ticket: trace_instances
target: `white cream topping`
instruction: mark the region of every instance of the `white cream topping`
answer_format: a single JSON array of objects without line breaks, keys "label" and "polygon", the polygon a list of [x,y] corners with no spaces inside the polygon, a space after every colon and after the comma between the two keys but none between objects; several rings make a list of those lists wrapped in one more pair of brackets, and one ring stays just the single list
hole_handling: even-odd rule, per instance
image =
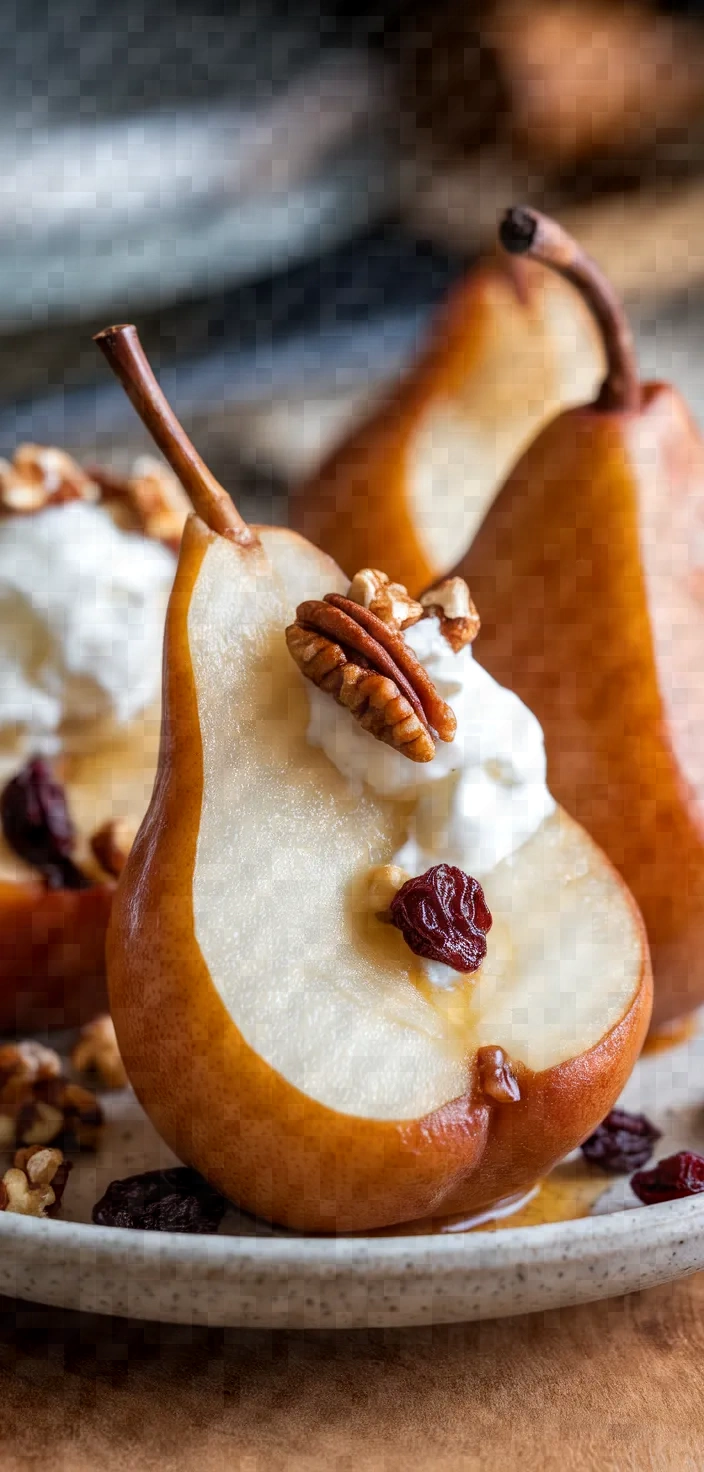
[{"label": "white cream topping", "polygon": [[[404,637],[457,717],[457,731],[453,743],[438,742],[433,761],[415,764],[369,734],[328,695],[306,682],[310,700],[309,743],[322,749],[352,786],[360,790],[365,781],[376,794],[412,802],[407,839],[391,860],[414,877],[441,861],[454,865],[481,880],[503,860],[516,852],[556,808],[546,784],[546,758],[542,729],[537,719],[513,692],[498,684],[474,658],[470,644],[455,654],[441,632],[438,620],[431,616],[406,630]],[[440,985],[454,976],[445,966],[425,962],[429,977]]]},{"label": "white cream topping", "polygon": [[13,742],[18,753],[92,749],[102,723],[124,725],[158,697],[165,609],[174,574],[174,556],[157,543],[117,528],[105,509],[78,500],[28,516],[10,516],[0,521],[0,739],[5,748]]}]

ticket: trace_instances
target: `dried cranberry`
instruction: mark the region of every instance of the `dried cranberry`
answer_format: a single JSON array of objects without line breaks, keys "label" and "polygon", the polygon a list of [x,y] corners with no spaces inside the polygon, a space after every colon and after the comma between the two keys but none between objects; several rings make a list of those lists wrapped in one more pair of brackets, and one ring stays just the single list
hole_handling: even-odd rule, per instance
[{"label": "dried cranberry", "polygon": [[590,1137],[582,1145],[582,1152],[588,1161],[608,1173],[625,1174],[645,1164],[651,1157],[655,1143],[662,1133],[643,1115],[631,1114],[624,1110],[613,1109],[605,1118]]},{"label": "dried cranberry", "polygon": [[656,1163],[649,1171],[638,1171],[631,1179],[631,1188],[640,1201],[647,1205],[679,1199],[704,1192],[704,1157],[690,1151],[682,1151]]},{"label": "dried cranberry", "polygon": [[6,841],[18,856],[42,874],[49,888],[79,889],[88,887],[90,883],[71,859],[75,841],[75,830],[68,810],[64,788],[55,778],[48,762],[42,758],[32,758],[7,785],[0,796],[0,820]]},{"label": "dried cranberry", "polygon": [[192,1168],[175,1167],[161,1171],[154,1171],[111,1182],[103,1196],[93,1208],[92,1219],[95,1224],[126,1228],[184,1233],[216,1233],[227,1207],[227,1201]]},{"label": "dried cranberry", "polygon": [[424,874],[405,883],[393,898],[390,907],[390,921],[400,929],[408,946],[415,954],[434,961],[442,962],[458,972],[470,972],[477,969],[487,953],[485,934],[491,928],[492,920],[481,886],[476,880],[457,867],[441,864],[431,868]]}]

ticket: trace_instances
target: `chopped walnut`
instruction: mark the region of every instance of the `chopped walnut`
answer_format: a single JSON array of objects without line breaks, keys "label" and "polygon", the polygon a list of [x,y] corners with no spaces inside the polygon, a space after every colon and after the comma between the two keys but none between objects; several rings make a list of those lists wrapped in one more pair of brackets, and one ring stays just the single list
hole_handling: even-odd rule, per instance
[{"label": "chopped walnut", "polygon": [[57,1053],[37,1042],[28,1040],[0,1046],[0,1148],[6,1148],[13,1143],[16,1135],[16,1122],[20,1110],[33,1100],[35,1086],[59,1077],[61,1073],[61,1061]]},{"label": "chopped walnut", "polygon": [[12,463],[0,461],[0,509],[6,513],[27,514],[36,512],[47,506],[74,500],[96,502],[100,496],[99,488],[95,483],[68,454],[58,448],[24,444],[17,447]]},{"label": "chopped walnut", "polygon": [[44,1218],[55,1204],[56,1199],[54,1191],[50,1184],[32,1187],[24,1171],[13,1167],[6,1171],[0,1183],[0,1210],[10,1213]]},{"label": "chopped walnut", "polygon": [[17,1145],[46,1146],[61,1138],[72,1139],[79,1149],[95,1149],[98,1143],[103,1122],[102,1109],[94,1094],[60,1076],[53,1075],[35,1079],[14,1102],[14,1115],[7,1111],[4,1118],[10,1120],[13,1129],[5,1131],[5,1143],[9,1143],[8,1135],[12,1136]]},{"label": "chopped walnut", "polygon": [[92,852],[98,863],[105,872],[115,878],[119,877],[124,867],[132,847],[136,833],[135,826],[125,818],[113,818],[105,823],[91,837],[90,844]]},{"label": "chopped walnut", "polygon": [[412,599],[403,585],[391,582],[386,574],[376,569],[366,568],[358,572],[352,580],[347,596],[352,601],[368,609],[390,628],[396,631],[403,630],[419,621],[423,616],[423,608],[416,600]]},{"label": "chopped walnut", "polygon": [[397,865],[387,864],[375,866],[371,869],[368,876],[367,901],[367,909],[381,919],[387,919],[391,903],[395,896],[410,877],[407,872]]},{"label": "chopped walnut", "polygon": [[138,530],[148,537],[159,540],[177,551],[186,520],[192,509],[191,503],[179,481],[164,463],[150,456],[143,456],[135,460],[130,476],[121,476],[97,467],[90,469],[100,487],[104,499],[117,525],[127,530]]},{"label": "chopped walnut", "polygon": [[55,1196],[54,1211],[60,1206],[69,1174],[72,1168],[71,1162],[66,1160],[61,1150],[37,1146],[18,1149],[15,1153],[13,1167],[24,1172],[31,1187],[51,1186]]},{"label": "chopped walnut", "polygon": [[192,510],[192,505],[185,491],[172,471],[161,462],[149,456],[142,456],[135,463],[128,484],[128,493],[140,519],[145,534],[160,541],[178,545],[187,519]]},{"label": "chopped walnut", "polygon": [[467,585],[459,576],[446,579],[423,595],[420,601],[426,614],[430,616],[434,615],[438,617],[442,634],[455,652],[476,638],[480,627],[480,618],[472,599]]},{"label": "chopped walnut", "polygon": [[124,1088],[128,1081],[126,1072],[119,1050],[114,1025],[110,1016],[106,1014],[98,1017],[83,1027],[79,1040],[73,1051],[71,1060],[74,1068],[79,1072],[96,1071],[107,1089],[117,1089]]}]

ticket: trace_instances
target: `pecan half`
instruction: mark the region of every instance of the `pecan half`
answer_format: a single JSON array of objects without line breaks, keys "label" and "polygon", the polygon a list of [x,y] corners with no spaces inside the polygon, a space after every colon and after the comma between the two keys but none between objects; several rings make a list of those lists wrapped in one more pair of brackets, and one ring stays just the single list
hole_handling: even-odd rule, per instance
[{"label": "pecan half", "polygon": [[331,695],[357,719],[363,728],[413,761],[424,762],[432,760],[435,753],[435,743],[426,723],[417,713],[392,679],[349,660],[339,643],[297,622],[286,629],[286,639],[289,652],[304,676]]},{"label": "pecan half", "polygon": [[476,638],[480,628],[480,618],[472,599],[467,584],[460,577],[452,577],[445,580],[421,596],[420,602],[427,615],[435,615],[439,618],[441,632],[455,653]]},{"label": "pecan half", "polygon": [[287,648],[304,675],[349,709],[364,728],[414,761],[425,762],[434,758],[436,733],[443,741],[452,741],[457,726],[453,711],[440,697],[431,680],[399,632],[383,623],[371,610],[334,593],[321,600],[309,600],[297,606],[295,623],[286,629]]},{"label": "pecan half", "polygon": [[401,634],[390,629],[370,611],[337,594],[327,594],[324,601],[336,610],[344,613],[361,627],[391,660],[415,694],[430,728],[434,730],[443,742],[452,742],[456,733],[456,718],[450,706],[441,698],[427,672]]}]

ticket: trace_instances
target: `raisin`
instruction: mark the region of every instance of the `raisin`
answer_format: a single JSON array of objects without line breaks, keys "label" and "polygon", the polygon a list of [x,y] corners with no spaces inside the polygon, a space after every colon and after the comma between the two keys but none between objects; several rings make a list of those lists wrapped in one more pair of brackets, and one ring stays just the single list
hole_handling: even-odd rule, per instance
[{"label": "raisin", "polygon": [[510,1103],[519,1101],[521,1097],[520,1088],[513,1065],[502,1048],[495,1046],[483,1046],[477,1052],[478,1075],[480,1087],[484,1094],[500,1103]]},{"label": "raisin", "polygon": [[631,1187],[637,1197],[646,1205],[680,1199],[704,1192],[704,1157],[690,1151],[682,1151],[656,1163],[649,1171],[638,1171],[631,1179]]},{"label": "raisin", "polygon": [[195,1171],[187,1167],[176,1167],[161,1171],[153,1171],[112,1182],[93,1208],[92,1219],[95,1224],[153,1231],[166,1231],[182,1233],[216,1233],[227,1207],[227,1201]]},{"label": "raisin", "polygon": [[491,928],[492,920],[481,886],[476,880],[457,867],[441,864],[431,868],[421,876],[408,880],[392,899],[389,912],[391,923],[401,930],[407,945],[416,955],[445,964],[459,972],[475,971],[485,958],[487,949],[485,934]]},{"label": "raisin", "polygon": [[624,1110],[614,1109],[605,1118],[590,1137],[581,1146],[585,1159],[607,1173],[625,1174],[645,1164],[651,1157],[655,1143],[662,1133],[643,1115],[632,1114]]},{"label": "raisin", "polygon": [[72,860],[75,838],[75,831],[68,809],[64,788],[55,778],[49,763],[44,758],[36,757],[30,760],[6,786],[0,796],[0,820],[6,842],[20,858],[40,872],[51,889],[82,889],[91,885]]}]

